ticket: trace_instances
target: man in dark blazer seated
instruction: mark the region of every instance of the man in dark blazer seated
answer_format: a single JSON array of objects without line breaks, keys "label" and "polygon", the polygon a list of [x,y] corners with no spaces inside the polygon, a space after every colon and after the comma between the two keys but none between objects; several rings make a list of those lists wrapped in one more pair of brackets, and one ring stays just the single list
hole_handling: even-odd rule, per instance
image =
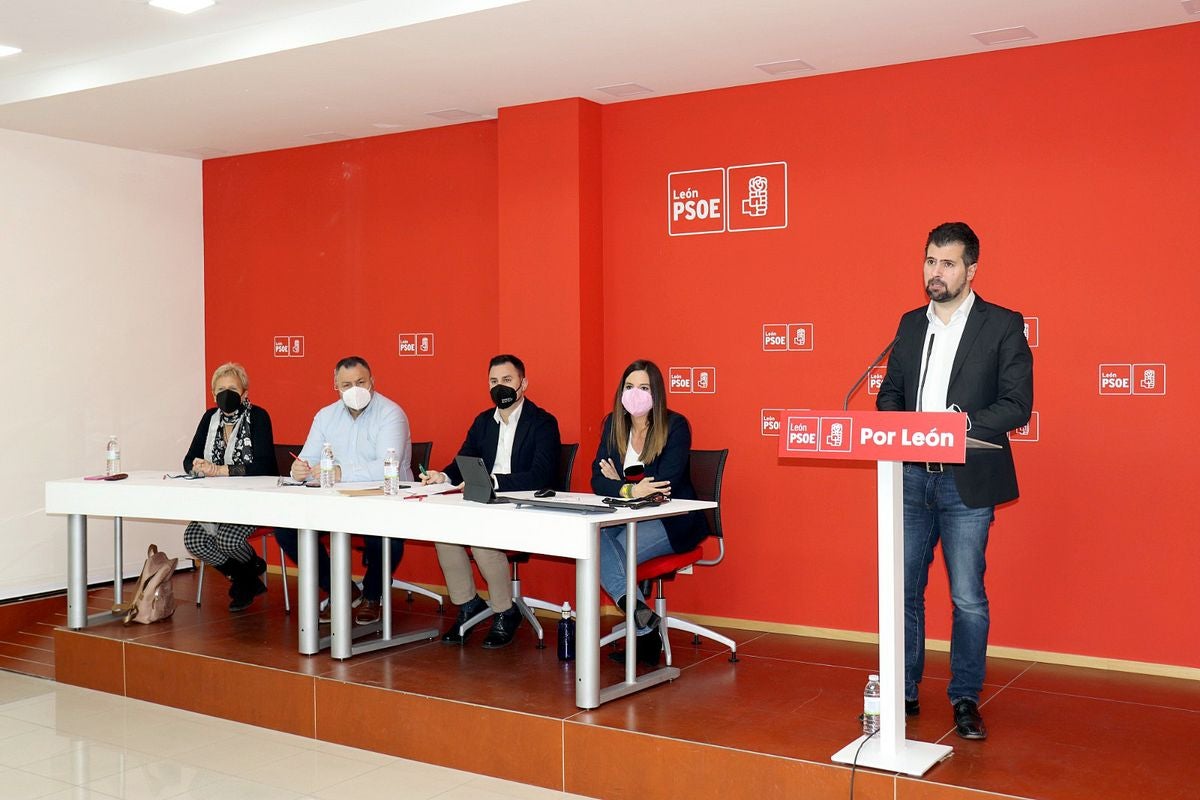
[{"label": "man in dark blazer seated", "polygon": [[[480,413],[473,422],[458,455],[482,458],[491,474],[494,488],[500,491],[534,490],[552,487],[557,473],[561,449],[558,425],[554,416],[540,408],[525,396],[528,385],[523,362],[513,354],[496,355],[489,363],[488,381],[494,408]],[[482,644],[486,648],[500,648],[511,643],[522,615],[512,601],[510,573],[506,554],[502,551],[479,547],[472,548],[475,561],[488,586],[489,604],[485,603],[477,594],[470,562],[464,546],[437,542],[436,549],[451,600],[459,609],[455,623],[441,638],[445,644],[464,644],[457,630],[464,622],[490,606],[494,613],[492,625]],[[443,471],[429,470],[420,476],[423,483],[462,482],[463,478],[454,460]]]},{"label": "man in dark blazer seated", "polygon": [[1033,396],[1032,355],[1024,334],[1022,314],[985,301],[970,288],[978,269],[979,240],[965,222],[939,224],[927,237],[923,276],[928,305],[903,314],[877,402],[880,411],[962,411],[968,415],[968,436],[998,445],[1001,449],[968,449],[965,464],[905,463],[903,470],[904,525],[905,673],[906,714],[919,714],[918,690],[924,667],[924,594],[934,549],[940,541],[949,579],[953,606],[949,694],[958,735],[968,739],[986,739],[986,729],[977,705],[983,684],[990,616],[984,581],[986,544],[995,506],[1018,498],[1017,480],[1007,434],[1030,419]]}]

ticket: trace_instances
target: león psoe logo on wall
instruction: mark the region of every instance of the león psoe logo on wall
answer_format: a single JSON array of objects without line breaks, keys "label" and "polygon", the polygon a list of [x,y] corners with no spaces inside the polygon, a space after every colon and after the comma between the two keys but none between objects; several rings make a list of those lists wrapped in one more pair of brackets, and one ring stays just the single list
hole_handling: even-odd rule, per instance
[{"label": "le\u00f3n psoe logo on wall", "polygon": [[761,217],[767,214],[769,206],[768,181],[766,177],[757,174],[748,181],[748,197],[742,200],[742,212],[748,216]]}]

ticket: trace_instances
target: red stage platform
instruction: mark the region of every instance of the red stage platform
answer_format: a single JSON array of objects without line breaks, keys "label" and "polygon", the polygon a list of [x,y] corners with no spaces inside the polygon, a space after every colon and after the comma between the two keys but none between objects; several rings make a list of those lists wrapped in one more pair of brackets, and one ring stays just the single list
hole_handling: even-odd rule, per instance
[{"label": "red stage platform", "polygon": [[[552,620],[546,650],[535,649],[532,631],[523,626],[514,645],[499,651],[482,650],[478,631],[463,649],[430,641],[343,661],[297,655],[294,618],[283,613],[278,575],[269,575],[271,591],[249,611],[234,615],[226,611],[223,579],[211,577],[203,609],[183,601],[172,621],[151,626],[110,624],[75,632],[50,626],[65,624],[64,598],[5,606],[0,616],[9,643],[0,643],[0,667],[49,676],[52,661],[56,680],[324,740],[589,796],[608,798],[846,798],[851,772],[828,758],[855,735],[863,685],[878,656],[872,645],[726,629],[739,643],[739,664],[708,643],[693,647],[687,635],[672,639],[680,680],[588,712],[574,707],[574,670],[556,661]],[[966,742],[955,737],[944,692],[948,675],[946,654],[930,653],[920,716],[910,720],[909,738],[953,744],[955,753],[919,779],[859,769],[853,789],[860,800],[944,800],[1005,795],[1023,798],[1194,798],[1200,796],[1200,761],[1192,756],[1200,736],[1200,683],[991,658],[982,709],[991,732],[986,742]],[[397,630],[427,625],[438,615],[432,602],[396,603]],[[175,583],[180,598],[194,596],[194,573],[181,573]],[[622,667],[604,659],[604,682],[619,680]],[[111,591],[93,591],[95,611],[111,603]]]}]

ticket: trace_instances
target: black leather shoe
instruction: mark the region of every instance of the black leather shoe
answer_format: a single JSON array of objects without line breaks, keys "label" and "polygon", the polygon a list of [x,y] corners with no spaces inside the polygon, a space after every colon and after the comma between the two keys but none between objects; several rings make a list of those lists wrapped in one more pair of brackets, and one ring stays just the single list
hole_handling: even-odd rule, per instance
[{"label": "black leather shoe", "polygon": [[920,708],[919,699],[910,700],[906,699],[905,702],[905,714],[909,717],[920,715]]},{"label": "black leather shoe", "polygon": [[483,648],[492,649],[501,648],[511,643],[522,618],[519,610],[514,604],[510,609],[494,615],[492,625],[482,644]]},{"label": "black leather shoe", "polygon": [[486,608],[486,603],[477,595],[466,603],[460,606],[455,620],[451,627],[447,629],[441,638],[442,643],[447,644],[460,645],[464,643],[465,637],[459,635],[459,629],[465,622]]},{"label": "black leather shoe", "polygon": [[[660,660],[663,647],[661,638],[656,628],[645,634],[639,635],[636,639],[636,655],[638,662],[644,665],[653,667],[657,666]],[[609,659],[623,664],[625,660],[625,650],[616,650],[609,654]]]},{"label": "black leather shoe", "polygon": [[953,705],[956,732],[962,739],[981,740],[987,738],[987,731],[977,705],[974,701],[963,699]]}]

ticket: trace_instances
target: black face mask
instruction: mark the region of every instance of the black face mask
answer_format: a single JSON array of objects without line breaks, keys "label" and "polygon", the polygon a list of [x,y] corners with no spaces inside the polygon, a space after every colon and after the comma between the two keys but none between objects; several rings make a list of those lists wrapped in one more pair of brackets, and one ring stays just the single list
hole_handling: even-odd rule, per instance
[{"label": "black face mask", "polygon": [[217,393],[216,398],[216,403],[219,409],[226,414],[232,414],[238,410],[242,405],[242,397],[235,391],[228,388]]},{"label": "black face mask", "polygon": [[504,410],[510,407],[516,402],[518,393],[512,387],[501,384],[497,384],[490,389],[490,394],[493,402],[499,409]]}]

